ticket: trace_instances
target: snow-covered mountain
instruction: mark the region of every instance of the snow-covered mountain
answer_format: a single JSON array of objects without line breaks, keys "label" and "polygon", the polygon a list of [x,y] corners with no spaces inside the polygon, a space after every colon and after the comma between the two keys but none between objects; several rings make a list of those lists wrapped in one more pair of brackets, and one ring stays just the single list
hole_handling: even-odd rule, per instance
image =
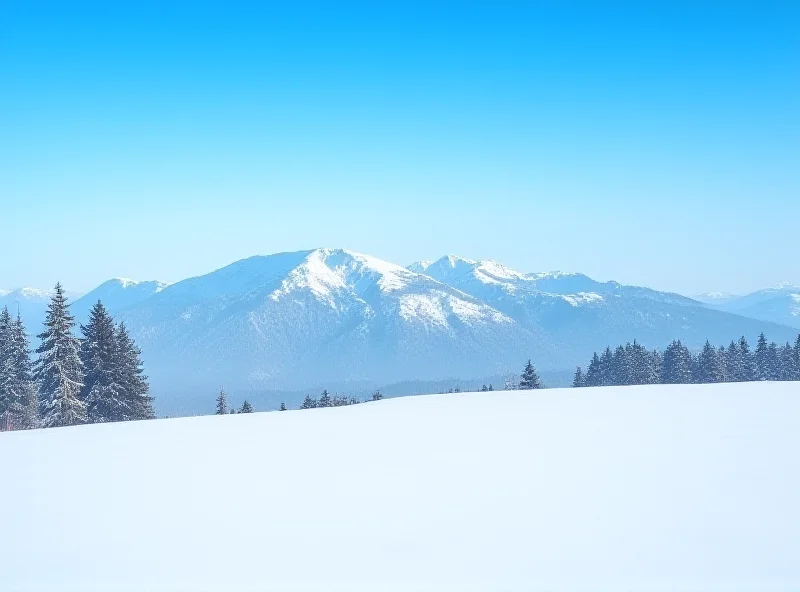
[{"label": "snow-covered mountain", "polygon": [[183,392],[188,399],[207,398],[214,389],[276,391],[322,387],[346,389],[402,381],[496,376],[514,371],[530,356],[543,371],[561,371],[584,363],[594,350],[636,339],[651,347],[662,347],[676,337],[697,348],[708,338],[723,344],[743,334],[754,337],[763,330],[774,340],[794,339],[793,331],[788,328],[714,310],[683,296],[609,282],[598,282],[580,274],[554,273],[525,274],[491,261],[478,262],[451,256],[406,268],[365,255],[337,249],[314,250],[248,258],[208,274],[169,285],[134,284],[148,287],[128,293],[132,286],[105,285],[75,304],[90,305],[100,296],[125,294],[124,306],[109,302],[109,309],[126,322],[141,346],[155,392]]},{"label": "snow-covered mountain", "polygon": [[92,306],[100,299],[106,308],[113,314],[119,313],[164,289],[168,284],[156,281],[139,281],[123,278],[115,278],[104,283],[74,302],[71,309],[73,314],[79,322],[85,322]]},{"label": "snow-covered mountain", "polygon": [[[20,314],[28,327],[29,331],[38,332],[47,310],[53,291],[51,290],[26,287],[12,290],[0,289],[0,309],[6,306],[12,315]],[[65,290],[65,295],[71,300],[80,297],[78,293]]]},{"label": "snow-covered mountain", "polygon": [[[405,267],[341,249],[318,249],[248,258],[208,274],[171,284],[114,279],[73,302],[72,312],[83,323],[90,308],[99,298],[119,320],[125,320],[143,351],[143,356],[161,412],[194,413],[221,385],[231,391],[285,392],[325,387],[342,390],[366,389],[395,382],[485,378],[517,373],[526,359],[533,358],[541,371],[565,375],[587,361],[593,351],[635,339],[649,347],[663,347],[676,337],[699,349],[707,338],[717,345],[745,335],[752,340],[763,330],[772,341],[795,341],[796,329],[723,311],[682,296],[614,282],[599,282],[578,273],[522,273],[494,261],[476,261],[450,256]],[[32,334],[38,331],[49,296],[47,291],[25,292],[25,301],[36,305],[30,310],[19,307]],[[21,299],[10,292],[2,298]],[[772,303],[770,297],[752,304]]]},{"label": "snow-covered mountain", "polygon": [[785,283],[774,287],[762,290],[743,296],[730,298],[720,302],[709,303],[721,310],[734,313],[753,318],[800,328],[800,286]]},{"label": "snow-covered mountain", "polygon": [[335,249],[316,250],[247,258],[210,274],[176,283],[130,307],[119,316],[127,322],[143,350],[152,381],[168,387],[207,389],[224,385],[228,388],[290,389],[337,383],[365,384],[414,378],[427,379],[502,372],[521,355],[554,358],[555,346],[538,328],[521,325],[486,303],[430,277],[372,257]]}]

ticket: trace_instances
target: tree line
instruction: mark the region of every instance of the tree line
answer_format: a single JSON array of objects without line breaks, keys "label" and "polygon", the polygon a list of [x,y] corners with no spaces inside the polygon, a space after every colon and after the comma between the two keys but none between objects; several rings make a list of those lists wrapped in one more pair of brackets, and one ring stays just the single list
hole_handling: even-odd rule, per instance
[{"label": "tree line", "polygon": [[140,357],[141,353],[123,323],[116,323],[100,301],[92,307],[87,325],[80,325],[81,338],[73,334],[76,324],[61,285],[57,284],[49,304],[34,361],[25,328],[19,315],[13,320],[6,307],[0,313],[0,429],[27,429],[41,427],[56,427],[92,423],[149,419],[155,416],[147,380]]},{"label": "tree line", "polygon": [[744,336],[728,345],[715,347],[707,340],[701,351],[695,354],[679,340],[674,341],[662,352],[656,349],[650,351],[636,342],[618,346],[614,351],[608,346],[602,354],[594,353],[585,371],[579,365],[574,376],[573,387],[609,386],[659,384],[677,384],[764,381],[787,381],[800,380],[800,334],[793,347],[789,342],[780,346],[774,342],[769,343],[762,332],[753,352]]}]

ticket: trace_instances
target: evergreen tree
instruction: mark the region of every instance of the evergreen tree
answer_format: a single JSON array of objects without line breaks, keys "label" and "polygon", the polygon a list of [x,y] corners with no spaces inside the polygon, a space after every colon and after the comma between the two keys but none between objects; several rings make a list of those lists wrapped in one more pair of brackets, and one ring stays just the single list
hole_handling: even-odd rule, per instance
[{"label": "evergreen tree", "polygon": [[707,340],[705,345],[698,357],[696,368],[695,382],[702,383],[714,383],[723,382],[725,378],[724,364],[724,360],[720,358],[717,350]]},{"label": "evergreen tree", "polygon": [[155,417],[153,406],[153,397],[149,395],[149,385],[144,374],[141,358],[141,351],[130,336],[124,323],[119,323],[115,335],[117,358],[115,365],[118,375],[116,380],[121,390],[121,398],[120,415],[115,419],[122,420],[134,420],[151,419]]},{"label": "evergreen tree", "polygon": [[282,411],[286,411],[287,409],[284,402],[281,402],[280,409],[278,410]]},{"label": "evergreen tree", "polygon": [[529,359],[523,371],[519,385],[519,390],[541,389],[541,383],[538,375],[535,370],[535,369],[530,360]]},{"label": "evergreen tree", "polygon": [[229,410],[228,398],[226,393],[225,393],[224,389],[221,389],[216,399],[216,407],[215,414],[219,415],[223,415],[228,414]]},{"label": "evergreen tree", "polygon": [[14,389],[15,365],[12,329],[13,322],[6,307],[0,313],[0,430],[8,430],[16,428],[16,422],[22,413],[22,401]]},{"label": "evergreen tree", "polygon": [[744,336],[739,339],[738,350],[738,381],[753,381],[757,379],[757,375],[754,357],[750,350],[748,343]]},{"label": "evergreen tree", "polygon": [[253,408],[251,404],[246,400],[245,399],[239,410],[239,413],[253,413]]},{"label": "evergreen tree", "polygon": [[378,401],[382,399],[384,397],[383,396],[378,389],[373,393],[372,397],[372,401]]},{"label": "evergreen tree", "polygon": [[663,360],[662,354],[656,349],[648,353],[646,357],[646,372],[644,384],[657,384],[661,383],[662,364]]},{"label": "evergreen tree", "polygon": [[627,385],[631,384],[631,374],[632,376],[630,354],[631,347],[628,343],[627,348],[620,345],[616,349],[613,354],[611,372],[611,385]]},{"label": "evergreen tree", "polygon": [[304,400],[300,407],[300,409],[308,409],[315,408],[319,405],[317,405],[317,401],[311,398],[310,395],[307,395]]},{"label": "evergreen tree", "polygon": [[756,379],[761,381],[770,380],[770,370],[768,357],[769,357],[767,340],[763,332],[759,336],[754,354],[756,374]]},{"label": "evergreen tree", "polygon": [[779,359],[780,357],[780,375],[779,380],[786,381],[794,380],[794,351],[790,343],[788,342],[780,348]]},{"label": "evergreen tree", "polygon": [[583,374],[582,370],[580,366],[578,366],[574,375],[573,384],[572,383],[573,388],[580,388],[586,386],[585,382],[585,378]]},{"label": "evergreen tree", "polygon": [[739,347],[735,341],[732,340],[726,351],[726,356],[725,358],[728,380],[735,382],[742,381],[742,364],[740,351]]},{"label": "evergreen tree", "polygon": [[724,345],[720,345],[717,351],[718,360],[721,368],[722,382],[730,382],[731,380],[728,369],[727,357],[727,353],[726,349]]},{"label": "evergreen tree", "polygon": [[781,380],[781,361],[780,350],[775,342],[771,342],[767,349],[764,372],[765,380],[776,381]]},{"label": "evergreen tree", "polygon": [[87,408],[88,421],[92,423],[124,420],[126,416],[124,393],[117,381],[121,377],[118,366],[119,358],[115,328],[112,319],[99,300],[90,311],[88,324],[80,327],[83,337],[81,344],[80,356],[84,371],[84,382],[80,397]]},{"label": "evergreen tree", "polygon": [[493,391],[493,385],[490,383],[488,387],[488,391]]},{"label": "evergreen tree", "polygon": [[326,388],[321,394],[316,407],[328,407],[332,406],[331,398]]},{"label": "evergreen tree", "polygon": [[75,323],[61,285],[57,283],[44,323],[44,331],[38,336],[42,343],[36,351],[39,355],[35,368],[36,379],[40,386],[39,396],[41,423],[44,427],[54,427],[80,424],[86,422],[86,407],[79,397],[82,386],[82,366],[79,355],[80,343],[71,333]]},{"label": "evergreen tree", "polygon": [[588,366],[584,381],[585,386],[592,387],[600,386],[602,381],[601,370],[601,362],[597,352],[594,352],[591,360]]},{"label": "evergreen tree", "polygon": [[613,367],[613,354],[611,349],[607,346],[600,359],[600,386],[611,386],[614,384]]},{"label": "evergreen tree", "polygon": [[680,341],[673,341],[667,348],[664,353],[662,371],[662,382],[666,384],[689,384],[693,382],[693,361],[691,353]]},{"label": "evergreen tree", "polygon": [[483,384],[480,390],[482,392],[487,392],[488,390],[488,386],[487,388],[486,384]]},{"label": "evergreen tree", "polygon": [[792,377],[791,380],[800,381],[800,336],[799,334],[795,343],[793,354],[793,360],[791,373]]},{"label": "evergreen tree", "polygon": [[16,417],[11,418],[15,428],[29,429],[39,426],[39,408],[37,388],[33,376],[33,367],[28,337],[18,312],[17,318],[11,325],[9,331],[9,347],[8,354],[11,362],[10,385],[8,389],[12,412],[16,412]]}]

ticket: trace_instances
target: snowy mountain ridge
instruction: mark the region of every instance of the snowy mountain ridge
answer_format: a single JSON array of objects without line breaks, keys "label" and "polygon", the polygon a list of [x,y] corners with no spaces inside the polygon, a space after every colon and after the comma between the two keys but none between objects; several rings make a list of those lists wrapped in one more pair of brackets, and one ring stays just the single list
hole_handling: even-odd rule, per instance
[{"label": "snowy mountain ridge", "polygon": [[[635,339],[649,347],[663,347],[674,339],[681,339],[691,348],[700,348],[707,338],[720,345],[745,334],[752,340],[762,331],[779,343],[796,338],[796,330],[716,309],[682,296],[614,282],[599,282],[577,272],[522,273],[493,260],[477,261],[451,255],[405,267],[343,249],[324,248],[246,258],[204,275],[169,284],[120,278],[107,281],[71,304],[77,322],[85,323],[91,307],[100,299],[116,319],[124,321],[141,348],[154,391],[169,395],[156,398],[162,412],[197,412],[199,395],[224,386],[235,391],[294,391],[321,386],[346,390],[410,381],[436,381],[517,374],[521,360],[532,358],[543,372],[570,373],[577,364],[585,364],[593,351]],[[47,300],[26,301],[30,308],[22,313],[29,330],[35,331],[44,316]]]}]

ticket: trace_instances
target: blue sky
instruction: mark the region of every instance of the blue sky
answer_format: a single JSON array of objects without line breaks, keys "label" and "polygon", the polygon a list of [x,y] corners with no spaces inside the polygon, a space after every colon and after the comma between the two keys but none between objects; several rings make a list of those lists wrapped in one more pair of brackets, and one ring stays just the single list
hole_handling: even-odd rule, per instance
[{"label": "blue sky", "polygon": [[172,281],[206,272],[249,255],[327,246],[346,247],[404,264],[449,253],[475,258],[494,258],[522,271],[564,270],[687,293],[717,290],[744,292],[782,281],[800,282],[800,3],[662,3],[626,10],[579,3],[368,3],[325,6],[305,2],[277,4],[191,3],[156,4],[0,2],[0,196],[3,250],[0,287],[49,286],[58,280],[84,291],[113,276]]}]

